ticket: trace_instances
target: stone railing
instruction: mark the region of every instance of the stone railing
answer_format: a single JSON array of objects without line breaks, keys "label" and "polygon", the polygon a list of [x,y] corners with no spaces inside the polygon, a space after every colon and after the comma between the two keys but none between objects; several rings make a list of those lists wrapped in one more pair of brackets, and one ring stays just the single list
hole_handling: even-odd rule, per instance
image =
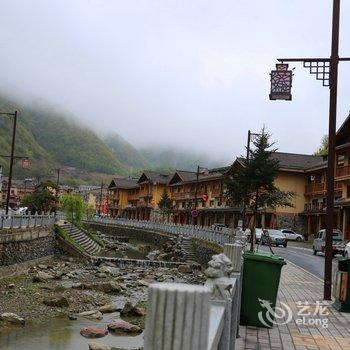
[{"label": "stone railing", "polygon": [[237,242],[245,243],[245,237],[230,229],[226,229],[219,231],[211,228],[194,225],[181,225],[173,223],[162,223],[149,221],[121,219],[103,218],[95,218],[94,222],[106,225],[115,225],[131,227],[144,229],[165,232],[177,236],[181,235],[186,237],[195,238],[211,242],[216,243],[222,246],[227,243],[233,243]]},{"label": "stone railing", "polygon": [[153,284],[149,287],[144,349],[149,350],[187,349],[192,350],[234,350],[238,330],[240,309],[242,258],[243,245],[237,244],[224,244],[224,254],[214,255],[206,271],[207,281],[204,286],[169,283],[159,283]]},{"label": "stone railing", "polygon": [[50,226],[54,224],[56,219],[54,215],[4,215],[0,216],[0,229],[13,228],[25,228],[41,226]]}]

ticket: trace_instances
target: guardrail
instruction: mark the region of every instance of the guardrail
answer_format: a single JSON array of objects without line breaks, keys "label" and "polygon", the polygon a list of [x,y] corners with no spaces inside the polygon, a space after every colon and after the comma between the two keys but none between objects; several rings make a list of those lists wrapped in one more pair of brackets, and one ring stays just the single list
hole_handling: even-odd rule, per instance
[{"label": "guardrail", "polygon": [[178,235],[205,240],[211,242],[216,243],[222,246],[227,243],[231,244],[236,242],[238,237],[243,240],[244,237],[239,235],[240,234],[233,230],[229,229],[218,230],[206,227],[195,225],[181,225],[173,223],[162,223],[149,221],[137,220],[118,219],[108,218],[95,218],[92,222],[100,223],[106,225],[115,225],[132,227],[165,232],[178,236]]},{"label": "guardrail", "polygon": [[0,216],[0,229],[9,228],[25,228],[41,226],[50,226],[54,224],[56,219],[54,215],[4,215]]},{"label": "guardrail", "polygon": [[225,254],[214,255],[205,273],[208,278],[204,286],[169,283],[158,283],[150,285],[148,296],[148,308],[144,341],[144,350],[188,349],[193,350],[234,350],[238,330],[240,309],[241,289],[242,255],[243,245],[235,244],[224,244]]}]

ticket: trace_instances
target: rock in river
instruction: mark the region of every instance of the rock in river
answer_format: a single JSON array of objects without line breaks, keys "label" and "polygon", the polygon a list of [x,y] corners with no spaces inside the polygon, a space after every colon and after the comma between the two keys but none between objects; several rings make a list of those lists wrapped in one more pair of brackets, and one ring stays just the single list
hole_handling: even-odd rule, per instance
[{"label": "rock in river", "polygon": [[90,342],[89,344],[88,342],[89,350],[111,350],[111,348],[107,345],[99,343],[94,342]]},{"label": "rock in river", "polygon": [[186,264],[182,264],[184,265],[180,265],[178,268],[178,271],[181,273],[187,274],[188,273],[192,273],[192,270],[190,266]]},{"label": "rock in river", "polygon": [[97,320],[101,320],[103,317],[102,313],[100,311],[96,310],[91,310],[93,311],[87,311],[79,313],[78,316],[87,318]]},{"label": "rock in river", "polygon": [[130,323],[119,319],[120,320],[115,320],[108,324],[107,326],[109,330],[114,332],[131,333],[137,334],[142,332],[142,329],[136,325]]},{"label": "rock in river", "polygon": [[25,324],[25,320],[21,317],[16,314],[12,313],[2,313],[0,316],[0,320],[3,321],[8,322],[14,324],[23,325]]},{"label": "rock in river", "polygon": [[107,329],[103,328],[102,328],[91,326],[83,328],[82,328],[80,332],[81,335],[87,338],[101,338],[107,335],[108,333]]},{"label": "rock in river", "polygon": [[104,305],[98,308],[98,310],[102,313],[112,313],[118,311],[120,311],[120,309],[117,305],[113,304],[106,304],[108,305]]},{"label": "rock in river", "polygon": [[44,299],[43,303],[48,306],[57,307],[68,307],[69,305],[68,299],[63,296],[52,296],[45,299]]},{"label": "rock in river", "polygon": [[132,305],[132,303],[128,301],[129,302],[126,302],[123,308],[120,313],[121,315],[126,316],[144,316],[146,315],[146,311],[144,308],[140,308]]}]

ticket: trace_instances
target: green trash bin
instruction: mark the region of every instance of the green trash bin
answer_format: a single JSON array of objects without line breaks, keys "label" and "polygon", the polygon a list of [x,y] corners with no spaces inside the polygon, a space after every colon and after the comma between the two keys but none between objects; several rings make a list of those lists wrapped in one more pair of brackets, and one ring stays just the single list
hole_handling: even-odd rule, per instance
[{"label": "green trash bin", "polygon": [[270,312],[275,309],[279,285],[281,270],[286,263],[283,258],[271,253],[263,252],[253,252],[247,251],[243,254],[244,262],[241,311],[241,324],[244,325],[262,327],[272,327],[274,319],[274,312]]}]

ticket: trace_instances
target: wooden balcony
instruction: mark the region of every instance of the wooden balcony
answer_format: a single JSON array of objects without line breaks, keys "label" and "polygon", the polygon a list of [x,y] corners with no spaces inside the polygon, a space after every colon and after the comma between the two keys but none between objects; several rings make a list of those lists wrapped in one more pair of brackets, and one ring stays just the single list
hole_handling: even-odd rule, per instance
[{"label": "wooden balcony", "polygon": [[[320,183],[316,183],[314,182],[305,186],[305,191],[304,195],[307,196],[321,194],[325,194],[326,192],[326,183],[324,182]],[[342,191],[342,187],[341,183],[339,183],[335,182],[335,186],[334,190],[337,192],[338,192]]]},{"label": "wooden balcony", "polygon": [[172,199],[178,200],[182,200],[195,198],[195,192],[175,192],[173,193],[172,194]]},{"label": "wooden balcony", "polygon": [[136,194],[129,194],[128,197],[128,201],[135,201],[139,200],[139,195],[138,193]]},{"label": "wooden balcony", "polygon": [[344,165],[346,166],[341,166],[336,168],[335,174],[335,178],[338,180],[348,178],[350,178],[350,165]]},{"label": "wooden balcony", "polygon": [[222,196],[222,192],[221,189],[213,189],[211,192],[211,196],[214,197],[220,197]]},{"label": "wooden balcony", "polygon": [[326,208],[326,205],[323,203],[311,204],[313,203],[306,203],[304,207],[304,212],[325,212]]},{"label": "wooden balcony", "polygon": [[308,195],[321,194],[326,192],[326,183],[316,183],[314,182],[305,186],[305,195]]}]

